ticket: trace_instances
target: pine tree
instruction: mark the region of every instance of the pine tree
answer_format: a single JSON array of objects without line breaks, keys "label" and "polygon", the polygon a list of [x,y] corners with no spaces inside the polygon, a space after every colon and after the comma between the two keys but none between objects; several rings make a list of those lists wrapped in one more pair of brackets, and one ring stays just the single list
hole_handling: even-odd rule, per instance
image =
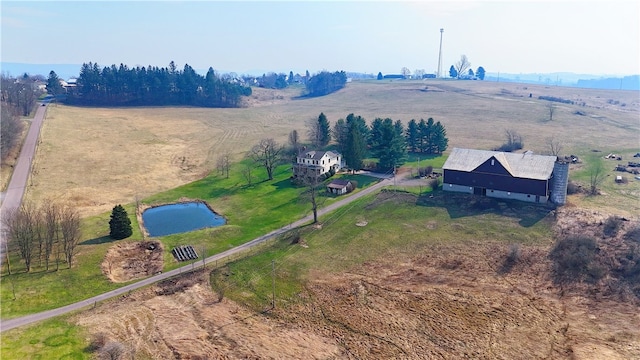
[{"label": "pine tree", "polygon": [[418,124],[414,118],[408,124],[406,132],[406,141],[409,147],[409,151],[414,152],[418,152],[419,138],[419,133]]},{"label": "pine tree", "polygon": [[64,88],[62,86],[60,82],[60,80],[56,73],[54,71],[50,71],[49,76],[47,80],[46,89],[48,94],[53,96],[61,94],[64,92]]},{"label": "pine tree", "polygon": [[448,139],[446,136],[446,130],[444,126],[439,121],[434,125],[433,138],[433,152],[439,154],[443,153],[448,147]]},{"label": "pine tree", "polygon": [[113,208],[111,216],[109,223],[110,229],[110,237],[117,240],[123,239],[132,236],[132,231],[131,222],[125,209],[119,204]]},{"label": "pine tree", "polygon": [[330,125],[325,114],[321,112],[318,118],[319,141],[319,146],[324,147],[328,145],[331,139],[331,132]]}]

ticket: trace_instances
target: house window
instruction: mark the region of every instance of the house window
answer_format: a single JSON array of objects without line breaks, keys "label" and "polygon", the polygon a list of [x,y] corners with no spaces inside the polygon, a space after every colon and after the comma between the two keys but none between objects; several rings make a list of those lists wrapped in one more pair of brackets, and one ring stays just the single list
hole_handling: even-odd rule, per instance
[{"label": "house window", "polygon": [[496,160],[492,159],[491,161],[491,165],[494,166],[494,161]]},{"label": "house window", "polygon": [[511,192],[507,192],[507,195],[511,195]]}]

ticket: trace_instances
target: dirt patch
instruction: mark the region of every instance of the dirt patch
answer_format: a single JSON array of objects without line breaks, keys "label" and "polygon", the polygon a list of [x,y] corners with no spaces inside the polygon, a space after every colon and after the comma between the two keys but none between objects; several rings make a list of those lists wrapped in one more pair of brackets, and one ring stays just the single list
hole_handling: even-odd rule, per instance
[{"label": "dirt patch", "polygon": [[104,260],[101,265],[102,271],[111,281],[118,283],[146,277],[157,273],[161,271],[163,267],[163,248],[161,243],[157,241],[144,241],[140,242],[131,242],[116,244],[109,248]]},{"label": "dirt patch", "polygon": [[[335,340],[306,330],[295,324],[284,322],[266,315],[254,313],[226,299],[220,301],[211,291],[205,274],[188,274],[190,281],[177,281],[173,284],[166,283],[160,287],[155,286],[135,293],[129,297],[105,304],[78,317],[78,325],[86,326],[91,334],[105,333],[110,340],[126,344],[134,358],[175,359],[321,359],[340,357],[341,351]],[[167,296],[155,295],[169,288],[174,290],[177,283],[181,289]]]},{"label": "dirt patch", "polygon": [[596,297],[586,293],[563,294],[551,281],[548,246],[520,246],[517,257],[507,273],[499,271],[511,248],[509,244],[478,242],[453,245],[437,245],[425,252],[377,259],[340,274],[312,273],[304,290],[292,301],[266,313],[257,313],[225,298],[221,301],[211,290],[207,274],[188,274],[101,306],[77,317],[78,323],[88,327],[90,333],[106,332],[111,339],[124,343],[140,357],[165,358],[277,358],[281,359],[306,358],[396,358],[413,359],[436,358],[452,359],[467,358],[503,359],[529,358],[566,359],[628,359],[640,357],[640,309],[634,304]]}]

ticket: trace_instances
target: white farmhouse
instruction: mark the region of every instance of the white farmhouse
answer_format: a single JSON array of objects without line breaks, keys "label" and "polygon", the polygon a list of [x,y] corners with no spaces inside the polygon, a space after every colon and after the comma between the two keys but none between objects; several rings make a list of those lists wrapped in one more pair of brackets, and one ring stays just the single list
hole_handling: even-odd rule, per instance
[{"label": "white farmhouse", "polygon": [[341,169],[343,160],[341,154],[331,151],[309,151],[296,156],[296,161],[293,165],[293,177],[301,179],[316,177],[316,178],[327,173],[331,172],[335,173]]}]

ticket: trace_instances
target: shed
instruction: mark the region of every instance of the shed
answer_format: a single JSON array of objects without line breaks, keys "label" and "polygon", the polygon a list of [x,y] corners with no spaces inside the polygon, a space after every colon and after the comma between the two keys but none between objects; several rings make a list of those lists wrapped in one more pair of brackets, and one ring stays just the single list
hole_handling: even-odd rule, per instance
[{"label": "shed", "polygon": [[345,194],[353,187],[352,182],[346,179],[335,179],[330,182],[327,186],[327,191],[333,194],[341,195]]}]

